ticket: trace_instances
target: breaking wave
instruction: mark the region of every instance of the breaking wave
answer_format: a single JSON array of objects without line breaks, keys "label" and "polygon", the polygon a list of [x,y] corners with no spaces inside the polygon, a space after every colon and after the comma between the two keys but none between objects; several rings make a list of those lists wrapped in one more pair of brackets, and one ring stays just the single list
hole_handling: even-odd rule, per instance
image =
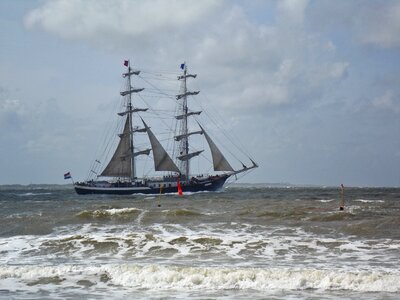
[{"label": "breaking wave", "polygon": [[103,218],[117,216],[115,217],[122,216],[130,216],[138,214],[142,211],[141,210],[136,208],[112,208],[110,209],[103,209],[91,211],[88,210],[82,211],[76,214],[77,217],[84,218]]},{"label": "breaking wave", "polygon": [[383,203],[386,201],[382,200],[377,200],[361,199],[357,199],[353,200],[356,201],[366,203]]},{"label": "breaking wave", "polygon": [[211,290],[254,290],[261,291],[280,290],[285,291],[315,289],[329,291],[345,290],[360,292],[385,292],[396,293],[400,291],[400,273],[357,271],[304,269],[300,268],[238,268],[216,267],[188,267],[161,265],[140,265],[122,264],[120,265],[88,266],[77,265],[63,266],[4,266],[0,268],[0,281],[13,279],[24,283],[29,286],[35,285],[52,284],[59,286],[71,287],[71,285],[80,285],[92,286],[106,284],[110,287],[118,288],[118,287],[153,290],[200,290],[204,289]]},{"label": "breaking wave", "polygon": [[18,194],[16,195],[21,197],[32,196],[39,196],[45,195],[49,195],[53,194],[50,192],[36,193],[28,192],[26,193]]}]

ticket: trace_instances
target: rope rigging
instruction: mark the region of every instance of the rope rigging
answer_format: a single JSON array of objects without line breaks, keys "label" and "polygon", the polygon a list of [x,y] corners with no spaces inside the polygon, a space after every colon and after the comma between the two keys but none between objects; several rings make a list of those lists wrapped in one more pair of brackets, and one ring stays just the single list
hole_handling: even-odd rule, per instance
[{"label": "rope rigging", "polygon": [[[221,122],[228,124],[219,113],[208,106],[206,107],[201,100],[191,96],[199,93],[197,92],[188,92],[179,95],[191,100],[191,109],[186,108],[186,112],[182,107],[177,96],[179,90],[176,86],[178,76],[182,77],[181,73],[164,71],[164,72],[145,69],[135,77],[143,83],[134,85],[144,89],[142,93],[136,93],[132,99],[132,107],[136,109],[141,107],[138,102],[139,99],[148,109],[148,111],[140,111],[131,112],[132,120],[139,120],[136,124],[140,124],[140,118],[153,120],[150,126],[156,127],[157,122],[162,124],[162,131],[155,132],[161,143],[166,144],[166,150],[172,150],[172,156],[175,161],[179,162],[176,158],[182,154],[182,149],[175,143],[174,136],[178,132],[182,132],[182,122],[178,122],[179,117],[182,117],[182,110],[188,121],[188,115],[194,115],[193,121],[197,121],[201,124],[208,124],[206,121],[201,122],[205,116],[234,147],[238,151],[245,156],[253,160],[244,146],[235,136],[233,132],[228,132]],[[102,152],[97,151],[96,159],[92,162],[87,178],[99,177],[99,171],[112,155],[115,148],[116,141],[123,130],[127,116],[118,122],[116,126],[107,126],[102,139],[103,148],[97,147],[97,149],[103,149]],[[149,145],[145,134],[140,134],[131,139],[134,141],[134,148],[142,151],[146,149]],[[209,156],[204,153],[197,153],[198,168],[208,166],[207,173],[211,170],[212,161]],[[127,111],[126,99],[122,96],[119,105],[113,105],[114,109],[111,111],[114,115],[119,111]],[[143,162],[143,170],[148,176],[150,171],[145,170],[152,167],[148,165],[148,159],[153,160],[152,155],[146,155],[146,157],[140,156],[139,162]],[[187,147],[192,153],[204,150],[204,137],[202,146],[193,142]],[[233,152],[231,148],[224,146],[223,143],[219,143],[229,154],[243,165],[241,159]],[[164,83],[164,87],[160,88],[153,83],[153,81]],[[153,101],[155,99],[161,100],[166,99],[173,101],[166,104],[165,102]],[[124,89],[130,91],[132,87],[124,85]],[[200,95],[210,102],[206,95],[202,92]],[[174,110],[165,108],[170,104],[175,108]],[[200,112],[192,109],[196,104],[199,108]],[[186,130],[193,129],[188,122]],[[207,164],[201,164],[200,159],[207,161]],[[242,177],[248,171],[244,171],[240,177]],[[108,124],[113,116],[110,114]],[[195,75],[188,75],[188,77],[195,77]],[[198,132],[192,132],[189,134],[200,133]],[[140,125],[134,128],[144,127]],[[197,129],[198,125],[193,123]],[[190,155],[187,151],[185,155]],[[153,106],[162,106],[156,108]],[[211,133],[206,132],[214,137]],[[199,114],[203,111],[203,115]]]}]

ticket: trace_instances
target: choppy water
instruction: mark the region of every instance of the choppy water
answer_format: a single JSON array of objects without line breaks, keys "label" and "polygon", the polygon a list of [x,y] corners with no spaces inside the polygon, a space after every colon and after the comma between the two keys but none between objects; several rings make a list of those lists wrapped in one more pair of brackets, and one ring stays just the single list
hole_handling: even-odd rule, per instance
[{"label": "choppy water", "polygon": [[400,189],[380,188],[351,188],[346,190],[346,206],[343,212],[338,211],[339,190],[335,188],[297,188],[231,187],[220,193],[200,193],[180,197],[176,195],[148,196],[77,196],[70,187],[37,186],[33,187],[0,187],[0,298],[53,299],[61,298],[132,299],[205,299],[262,299],[362,299],[399,299],[400,292]]}]

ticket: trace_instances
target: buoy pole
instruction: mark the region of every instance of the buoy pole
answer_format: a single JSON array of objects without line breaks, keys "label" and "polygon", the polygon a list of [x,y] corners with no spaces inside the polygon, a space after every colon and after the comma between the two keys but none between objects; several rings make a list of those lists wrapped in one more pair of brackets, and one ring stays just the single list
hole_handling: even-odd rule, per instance
[{"label": "buoy pole", "polygon": [[160,186],[160,193],[158,194],[160,194],[158,198],[158,207],[161,207],[160,200],[161,195],[163,192],[164,185],[162,183]]},{"label": "buoy pole", "polygon": [[339,208],[340,211],[343,211],[344,209],[344,186],[345,185],[341,184],[341,198]]}]

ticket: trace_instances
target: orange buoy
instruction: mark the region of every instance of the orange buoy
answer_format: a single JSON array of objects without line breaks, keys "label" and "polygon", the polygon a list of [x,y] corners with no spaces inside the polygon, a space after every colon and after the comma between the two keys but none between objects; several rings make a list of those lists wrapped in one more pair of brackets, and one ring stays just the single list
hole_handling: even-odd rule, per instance
[{"label": "orange buoy", "polygon": [[183,196],[183,194],[181,186],[179,180],[177,183],[178,190],[178,194],[179,196]]}]

